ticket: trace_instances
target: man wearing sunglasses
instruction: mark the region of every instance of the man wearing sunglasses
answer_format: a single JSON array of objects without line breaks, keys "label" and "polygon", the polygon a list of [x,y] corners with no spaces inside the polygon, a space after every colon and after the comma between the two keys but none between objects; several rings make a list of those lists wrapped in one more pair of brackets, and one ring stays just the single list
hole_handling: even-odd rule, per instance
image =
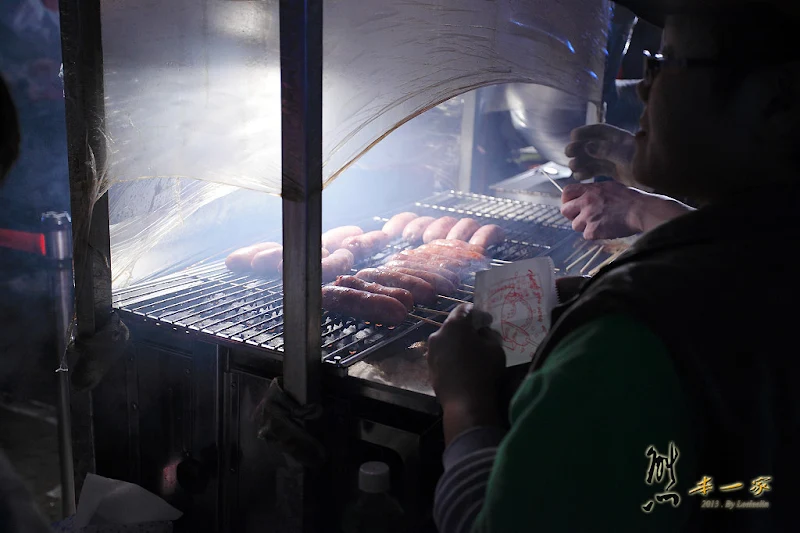
[{"label": "man wearing sunglasses", "polygon": [[624,531],[800,532],[800,516],[793,500],[800,474],[800,358],[796,353],[798,284],[788,281],[793,263],[785,251],[798,242],[800,218],[800,59],[788,44],[800,26],[800,2],[711,0],[624,0],[639,15],[665,27],[662,54],[647,57],[647,73],[638,91],[646,106],[635,141],[632,170],[637,182],[672,196],[689,198],[700,208],[662,224],[641,237],[631,249],[581,287],[578,295],[555,310],[552,329],[536,354],[529,373],[507,409],[500,399],[504,354],[483,313],[461,306],[429,340],[430,377],[443,409],[445,471],[437,489],[434,514],[441,532]]},{"label": "man wearing sunglasses", "polygon": [[[572,141],[565,149],[566,155],[571,158],[569,165],[576,180],[583,181],[599,176],[611,177],[613,181],[567,184],[562,192],[562,214],[571,221],[574,229],[582,234],[588,240],[621,238],[650,231],[658,226],[693,210],[690,206],[667,196],[645,192],[633,176],[633,160],[636,149],[636,136],[628,130],[607,124],[594,124],[575,129],[572,133]],[[643,73],[649,76],[664,59],[663,55],[644,50],[645,62]]]}]

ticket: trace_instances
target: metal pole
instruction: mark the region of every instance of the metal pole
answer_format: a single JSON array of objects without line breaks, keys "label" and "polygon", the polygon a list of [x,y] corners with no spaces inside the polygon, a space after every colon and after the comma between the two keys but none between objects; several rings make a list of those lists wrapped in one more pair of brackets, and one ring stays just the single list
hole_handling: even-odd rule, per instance
[{"label": "metal pole", "polygon": [[57,408],[59,453],[62,501],[62,511],[65,518],[75,514],[76,506],[71,428],[70,397],[70,386],[66,352],[72,335],[74,286],[73,277],[71,230],[71,220],[68,213],[47,212],[42,215],[42,223],[44,231],[47,257],[52,260],[51,271],[51,286],[55,301],[57,354],[58,398]]},{"label": "metal pole", "polygon": [[459,174],[457,187],[459,191],[468,192],[473,192],[473,161],[475,145],[475,131],[477,112],[477,90],[472,90],[463,95],[462,121],[461,125],[460,148],[460,157]]},{"label": "metal pole", "polygon": [[[280,0],[279,9],[282,127],[282,188],[284,345],[283,374],[285,391],[302,405],[316,403],[320,398],[321,345],[321,262],[322,131],[322,0]],[[319,483],[313,473],[298,464],[278,471],[279,490],[288,506],[281,511],[286,530],[308,533],[315,531],[319,513],[316,506]]]},{"label": "metal pole", "polygon": [[284,316],[284,383],[286,391],[301,404],[313,403],[319,399],[321,360],[321,265],[322,127],[322,0],[280,0],[280,47],[282,126],[282,192],[284,263],[283,270]]},{"label": "metal pole", "polygon": [[[105,168],[106,154],[106,139],[103,134],[105,118],[104,79],[101,21],[101,0],[59,0],[64,78],[65,112],[67,135],[67,160],[69,169],[71,210],[73,233],[73,257],[75,276],[75,295],[76,337],[90,337],[110,322],[112,313],[111,294],[111,276],[106,267],[110,259],[110,246],[107,193],[98,199],[94,195],[102,178],[97,172]],[[82,486],[87,474],[96,470],[95,458],[92,395],[89,391],[73,392],[71,403],[76,493],[80,494]]]}]

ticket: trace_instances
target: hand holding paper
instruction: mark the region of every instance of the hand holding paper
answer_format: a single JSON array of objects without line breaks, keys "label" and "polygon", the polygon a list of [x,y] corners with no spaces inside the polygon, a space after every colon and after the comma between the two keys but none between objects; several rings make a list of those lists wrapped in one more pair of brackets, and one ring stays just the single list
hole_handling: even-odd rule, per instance
[{"label": "hand holding paper", "polygon": [[478,425],[501,425],[501,411],[497,403],[500,382],[505,366],[505,356],[497,334],[490,329],[491,317],[467,304],[462,304],[452,311],[440,329],[429,337],[427,354],[431,383],[444,410],[445,440],[452,438],[466,428]]},{"label": "hand holding paper", "polygon": [[490,314],[493,319],[491,327],[501,336],[509,366],[529,362],[535,351],[550,329],[550,315],[558,300],[555,285],[554,267],[550,257],[542,257],[517,262],[477,273],[474,297],[475,307]]}]

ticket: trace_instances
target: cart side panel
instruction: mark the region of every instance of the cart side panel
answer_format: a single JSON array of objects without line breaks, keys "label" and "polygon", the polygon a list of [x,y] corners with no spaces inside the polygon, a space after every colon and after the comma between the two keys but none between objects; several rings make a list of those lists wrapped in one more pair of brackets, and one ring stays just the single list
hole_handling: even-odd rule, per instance
[{"label": "cart side panel", "polygon": [[138,484],[162,498],[186,514],[179,522],[179,530],[198,532],[219,532],[219,429],[218,359],[216,346],[199,342],[191,343],[186,351],[154,343],[134,342],[124,360],[119,362],[93,394],[97,474]]}]

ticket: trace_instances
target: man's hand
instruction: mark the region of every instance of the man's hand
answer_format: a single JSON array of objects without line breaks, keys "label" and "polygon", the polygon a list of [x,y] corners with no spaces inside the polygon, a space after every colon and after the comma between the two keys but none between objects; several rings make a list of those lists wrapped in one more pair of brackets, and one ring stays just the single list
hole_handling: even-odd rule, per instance
[{"label": "man's hand", "polygon": [[632,169],[632,163],[635,151],[635,137],[627,131],[607,124],[595,124],[577,128],[570,133],[572,141],[565,149],[565,154],[571,158],[569,166],[577,180],[581,181],[600,176],[608,176],[622,183],[629,185],[635,185]]},{"label": "man's hand", "polygon": [[581,233],[586,240],[621,238],[650,230],[667,221],[693,210],[688,206],[668,197],[646,193],[614,182],[606,182],[583,184],[569,184],[563,189],[561,212],[565,217],[572,220],[572,228]]},{"label": "man's hand", "polygon": [[611,181],[588,184],[570,184],[563,188],[561,212],[564,216],[572,221],[572,226],[575,231],[583,233],[584,238],[588,240],[617,238],[629,236],[643,231],[638,226],[632,215],[636,202],[641,201],[641,192]]},{"label": "man's hand", "polygon": [[472,427],[502,425],[501,408],[499,404],[500,385],[505,366],[505,355],[499,335],[488,327],[492,320],[490,315],[472,308],[470,304],[462,304],[452,311],[440,329],[428,338],[428,362],[432,386],[444,411],[445,440],[447,444],[460,433]]}]

